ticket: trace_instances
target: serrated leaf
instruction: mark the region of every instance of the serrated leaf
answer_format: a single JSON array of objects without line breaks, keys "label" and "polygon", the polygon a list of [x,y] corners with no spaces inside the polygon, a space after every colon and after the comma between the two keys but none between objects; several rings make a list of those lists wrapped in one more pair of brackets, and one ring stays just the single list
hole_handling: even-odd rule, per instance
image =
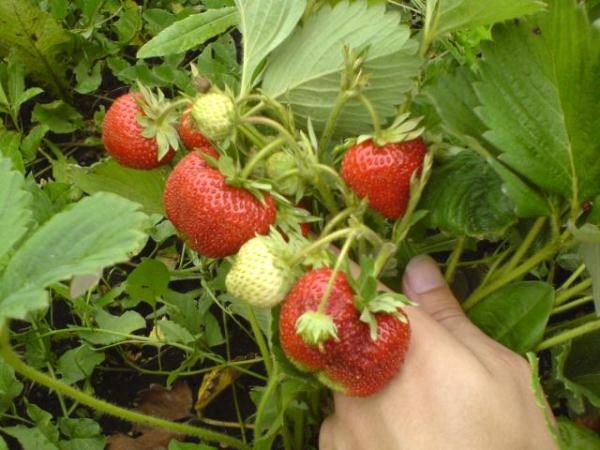
[{"label": "serrated leaf", "polygon": [[138,58],[147,58],[181,53],[199,46],[237,24],[239,17],[238,11],[232,7],[213,9],[197,14],[189,16],[172,24],[163,30],[138,50],[137,55]]},{"label": "serrated leaf", "polygon": [[597,81],[600,77],[600,31],[589,24],[584,6],[572,0],[552,0],[549,12],[508,25],[497,26],[494,30],[493,43],[486,43],[483,47],[484,61],[481,66],[482,82],[475,86],[482,105],[478,113],[489,130],[484,136],[501,152],[500,159],[522,176],[549,192],[559,194],[577,204],[596,195],[600,190],[600,160],[598,156],[600,137],[600,129],[593,118],[600,116],[600,91],[597,87]]},{"label": "serrated leaf", "polygon": [[569,227],[575,239],[579,244],[577,248],[578,253],[585,264],[586,268],[592,279],[592,292],[595,306],[596,314],[600,316],[600,228],[596,225],[590,223],[586,223],[581,228]]},{"label": "serrated leaf", "polygon": [[32,113],[32,121],[37,122],[47,127],[49,130],[59,134],[70,133],[79,129],[83,128],[83,117],[76,109],[60,100],[57,100],[52,102],[43,104],[36,104]]},{"label": "serrated leaf", "polygon": [[66,44],[72,40],[71,35],[59,25],[49,13],[43,11],[31,0],[0,0],[0,55],[6,57],[12,61],[23,64],[28,73],[51,88],[55,94],[62,95],[68,90],[65,74],[66,65],[59,61],[60,54]]},{"label": "serrated leaf", "polygon": [[31,195],[24,189],[25,181],[22,175],[12,169],[10,162],[4,158],[0,158],[0,269],[3,265],[3,259],[12,248],[25,234],[32,217],[29,207],[31,203]]},{"label": "serrated leaf", "polygon": [[600,450],[600,437],[590,429],[580,426],[573,422],[563,417],[559,417],[557,420],[560,433],[560,450]]},{"label": "serrated leaf", "polygon": [[[387,11],[384,4],[369,6],[364,2],[349,3],[345,1],[332,7],[325,5],[276,50],[269,61],[265,73],[262,87],[267,94],[291,105],[295,114],[305,121],[310,117],[316,130],[322,130],[339,94],[341,77],[344,70],[343,45],[357,51],[368,49],[362,70],[369,81],[364,92],[382,118],[387,118],[396,114],[395,107],[403,102],[403,94],[413,86],[413,80],[418,72],[420,61],[416,54],[418,45],[410,36],[409,26],[400,24],[400,14],[396,11]],[[339,134],[356,135],[372,131],[370,116],[359,100],[353,100],[347,103],[338,121],[336,129]]]},{"label": "serrated leaf", "polygon": [[[147,223],[147,216],[138,211],[138,205],[113,194],[100,193],[83,199],[72,207],[54,216],[40,227],[17,251],[11,259],[0,282],[0,319],[8,314],[7,309],[13,311],[16,306],[15,299],[28,297],[30,292],[35,291],[36,307],[40,306],[40,297],[37,291],[52,283],[78,275],[91,273],[105,266],[130,259],[132,253],[139,251],[145,242],[146,236],[143,230]],[[29,304],[24,304],[17,310],[21,313],[28,310]]]},{"label": "serrated leaf", "polygon": [[240,30],[243,36],[243,51],[244,59],[242,73],[241,94],[245,94],[254,83],[257,69],[264,59],[288,37],[300,19],[306,7],[306,0],[285,1],[277,0],[236,0],[236,5],[240,14]]},{"label": "serrated leaf", "polygon": [[25,172],[25,166],[20,150],[22,136],[19,132],[0,129],[0,158],[8,158],[12,163],[13,168],[23,173]]},{"label": "serrated leaf", "polygon": [[431,212],[426,219],[432,227],[438,227],[447,232],[461,236],[481,237],[486,236],[490,237],[502,235],[508,227],[515,223],[514,204],[502,191],[502,181],[487,162],[473,151],[461,151],[443,162],[434,169],[419,206]]},{"label": "serrated leaf", "polygon": [[104,361],[105,357],[103,352],[95,351],[86,344],[84,344],[76,348],[67,351],[60,357],[57,363],[57,369],[62,375],[62,381],[67,384],[72,384],[90,377],[95,367]]},{"label": "serrated leaf", "polygon": [[113,315],[101,309],[99,309],[94,316],[100,330],[86,331],[79,333],[81,338],[93,344],[100,345],[108,345],[125,340],[125,337],[110,333],[104,331],[113,331],[122,334],[132,334],[133,332],[146,327],[146,321],[140,314],[134,311],[127,311],[120,316]]},{"label": "serrated leaf", "polygon": [[88,438],[100,436],[102,432],[100,425],[94,420],[86,418],[79,418],[79,419],[64,417],[59,417],[58,423],[61,433],[70,438]]},{"label": "serrated leaf", "polygon": [[487,0],[483,2],[479,0],[428,0],[424,33],[425,33],[424,41],[427,46],[436,38],[461,29],[491,24],[504,21],[542,10],[546,4],[539,0],[512,0],[508,2],[504,0]]},{"label": "serrated leaf", "polygon": [[172,321],[168,320],[160,320],[155,323],[159,330],[158,334],[164,336],[164,340],[168,343],[176,343],[189,344],[195,341],[194,337],[187,329],[176,323]]},{"label": "serrated leaf", "polygon": [[48,295],[46,291],[42,289],[28,289],[24,288],[0,299],[0,327],[7,318],[14,319],[27,320],[30,313],[32,313],[44,310],[48,305]]},{"label": "serrated leaf", "polygon": [[457,68],[455,73],[444,72],[434,79],[433,83],[426,87],[423,92],[435,109],[442,120],[447,130],[460,139],[467,135],[478,139],[487,129],[475,112],[475,108],[480,105],[472,84],[477,80],[476,75],[466,67]]},{"label": "serrated leaf", "polygon": [[127,282],[126,289],[129,294],[136,299],[141,299],[151,303],[155,303],[157,298],[167,294],[170,275],[166,265],[160,261],[153,259],[146,259],[140,263],[128,277]]},{"label": "serrated leaf", "polygon": [[142,205],[145,212],[149,214],[164,214],[163,199],[163,191],[169,170],[161,168],[153,170],[136,170],[121,166],[113,159],[103,161],[90,167],[82,167],[75,165],[65,165],[63,175],[71,180],[73,184],[88,194],[93,194],[99,192],[112,192]]},{"label": "serrated leaf", "polygon": [[524,354],[535,349],[536,345],[541,341],[553,306],[555,293],[551,285],[541,282],[525,281],[510,284],[493,293],[470,310],[468,314],[470,319],[488,335],[518,353]]},{"label": "serrated leaf", "polygon": [[586,398],[596,407],[600,407],[600,347],[598,344],[600,337],[600,332],[596,331],[585,335],[574,340],[560,348],[555,355],[556,361],[556,378],[564,384],[567,390],[576,396],[582,396]]},{"label": "serrated leaf", "polygon": [[6,411],[12,403],[13,399],[17,397],[22,392],[23,384],[19,381],[17,379],[13,368],[6,364],[3,359],[0,359],[0,414]]},{"label": "serrated leaf", "polygon": [[23,450],[58,450],[58,447],[51,443],[45,435],[37,428],[29,428],[22,425],[18,425],[11,427],[6,427],[0,428],[3,432],[15,438],[21,445]]}]

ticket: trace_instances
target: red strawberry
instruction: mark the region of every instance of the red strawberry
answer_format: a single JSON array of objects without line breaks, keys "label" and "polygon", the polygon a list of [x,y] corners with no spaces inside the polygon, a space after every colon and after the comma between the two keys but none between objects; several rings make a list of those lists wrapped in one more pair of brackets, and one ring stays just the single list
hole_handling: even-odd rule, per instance
[{"label": "red strawberry", "polygon": [[108,109],[103,124],[102,139],[107,152],[120,164],[129,167],[139,169],[152,169],[170,162],[175,154],[173,148],[169,148],[166,154],[159,161],[159,147],[156,137],[144,137],[144,127],[138,122],[138,117],[145,117],[146,115],[143,109],[138,103],[144,97],[139,93],[128,93],[117,98]]},{"label": "red strawberry", "polygon": [[317,310],[332,272],[331,268],[322,268],[306,273],[296,284],[285,299],[281,309],[279,326],[281,344],[287,356],[301,369],[316,373],[320,380],[331,387],[353,396],[365,396],[373,394],[385,386],[396,374],[404,361],[410,338],[410,326],[391,314],[375,313],[379,335],[376,340],[372,339],[369,326],[360,320],[360,314],[354,304],[354,293],[343,273],[337,274],[325,311],[332,318],[337,330],[337,338],[324,341],[322,352],[315,346],[309,346],[297,332],[296,323],[305,312]]},{"label": "red strawberry", "polygon": [[389,143],[379,146],[370,139],[349,148],[342,161],[341,172],[342,177],[359,198],[368,198],[370,207],[391,219],[396,219],[402,216],[406,210],[410,194],[410,182],[412,174],[421,170],[426,150],[424,142],[420,137],[412,140],[396,143]]},{"label": "red strawberry", "polygon": [[[244,243],[258,234],[266,234],[276,218],[276,211],[273,199],[268,193],[264,194],[264,204],[247,190],[227,185],[224,175],[216,169],[209,166],[198,151],[193,151],[184,157],[175,168],[167,181],[164,198],[166,212],[168,217],[177,229],[182,233],[189,245],[201,255],[217,258],[235,254]],[[215,150],[209,147],[205,151],[215,155]]]},{"label": "red strawberry", "polygon": [[178,128],[179,135],[186,148],[189,150],[210,145],[208,140],[197,128],[191,115],[192,108],[191,106],[183,112]]}]

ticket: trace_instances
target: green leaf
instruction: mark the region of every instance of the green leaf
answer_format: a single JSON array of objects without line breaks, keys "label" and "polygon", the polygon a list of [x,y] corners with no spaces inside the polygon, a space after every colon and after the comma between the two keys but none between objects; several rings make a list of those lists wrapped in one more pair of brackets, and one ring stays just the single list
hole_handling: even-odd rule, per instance
[{"label": "green leaf", "polygon": [[4,413],[11,405],[13,400],[14,399],[19,396],[23,389],[23,384],[17,380],[15,373],[13,368],[5,363],[3,359],[0,359],[0,414]]},{"label": "green leaf", "polygon": [[483,47],[484,58],[481,66],[482,82],[475,86],[482,105],[478,112],[482,120],[489,129],[483,136],[501,152],[500,159],[522,176],[549,192],[559,194],[577,204],[596,195],[600,190],[600,129],[591,117],[600,117],[600,91],[597,87],[597,81],[600,77],[600,30],[592,27],[587,18],[585,7],[574,0],[552,0],[549,12],[511,24],[495,27],[493,35],[493,43],[486,43]]},{"label": "green leaf", "polygon": [[113,315],[101,309],[99,309],[94,316],[100,330],[86,331],[78,333],[81,338],[93,344],[100,345],[108,345],[128,339],[126,337],[106,332],[110,331],[122,334],[131,334],[135,331],[146,327],[146,321],[140,314],[134,311],[127,311],[120,316]]},{"label": "green leaf", "polygon": [[600,450],[600,437],[591,430],[581,426],[563,417],[557,419],[560,432],[560,450]]},{"label": "green leaf", "polygon": [[72,384],[90,377],[95,367],[104,361],[105,357],[103,352],[95,351],[86,344],[84,344],[76,348],[67,351],[60,357],[57,363],[57,369],[62,375],[62,381],[67,384]]},{"label": "green leaf", "polygon": [[488,0],[484,2],[477,0],[427,0],[427,9],[425,21],[424,39],[425,45],[429,45],[436,38],[463,28],[492,24],[539,11],[544,8],[545,2],[538,0],[512,0],[508,2],[504,0]]},{"label": "green leaf", "polygon": [[17,439],[21,445],[23,450],[58,450],[58,447],[51,443],[45,435],[37,428],[29,428],[18,424],[17,426],[0,428],[5,433]]},{"label": "green leaf", "polygon": [[53,418],[52,414],[44,410],[35,404],[31,403],[27,403],[26,411],[28,416],[35,424],[37,429],[39,429],[48,439],[51,443],[57,443],[59,438],[59,432],[52,420]]},{"label": "green leaf", "polygon": [[137,58],[146,58],[181,53],[199,46],[237,24],[239,17],[238,11],[232,7],[213,9],[197,14],[192,15],[176,22],[166,28],[139,49],[137,53]]},{"label": "green leaf", "polygon": [[185,443],[172,439],[169,443],[168,450],[217,450],[217,447],[210,446],[203,444],[189,443]]},{"label": "green leaf", "polygon": [[596,313],[600,316],[600,228],[596,225],[590,223],[586,223],[581,228],[569,227],[575,239],[579,243],[577,250],[583,261],[592,280],[592,285],[593,295]]},{"label": "green leaf", "polygon": [[48,305],[48,295],[46,291],[42,289],[30,289],[24,288],[8,295],[0,299],[0,327],[6,318],[28,320],[28,314],[44,310]]},{"label": "green leaf", "polygon": [[70,438],[88,438],[100,436],[102,432],[100,425],[94,420],[87,418],[81,418],[77,419],[65,417],[60,417],[58,420],[59,427],[62,434]]},{"label": "green leaf", "polygon": [[240,30],[243,36],[243,52],[244,58],[242,74],[241,94],[246,94],[255,82],[257,69],[264,59],[288,37],[300,19],[306,6],[306,0],[296,0],[292,2],[276,0],[236,0],[236,5],[240,14]]},{"label": "green leaf", "polygon": [[[147,223],[147,216],[138,211],[138,205],[113,194],[100,193],[82,200],[69,209],[54,216],[40,227],[15,253],[9,263],[0,282],[0,319],[16,306],[15,301],[22,300],[34,294],[36,301],[35,306],[39,308],[41,298],[38,290],[52,283],[78,275],[90,274],[105,266],[128,260],[132,254],[140,250],[146,241],[146,235],[143,230]],[[20,307],[19,312],[27,311],[30,305],[25,304]]]},{"label": "green leaf", "polygon": [[570,344],[563,346],[557,357],[557,378],[564,383],[566,389],[576,396],[582,396],[586,398],[596,407],[600,407],[600,347],[598,344],[600,337],[600,332],[596,331],[573,340]]},{"label": "green leaf", "polygon": [[102,71],[103,65],[100,61],[94,64],[90,61],[86,59],[82,59],[73,70],[77,79],[77,84],[74,89],[79,93],[86,94],[93,92],[99,87],[102,81]]},{"label": "green leaf", "polygon": [[142,20],[141,13],[142,7],[137,4],[134,0],[126,0],[124,3],[124,7],[118,20],[114,24],[114,28],[116,31],[118,38],[118,42],[123,45],[130,43],[135,38],[142,27]]},{"label": "green leaf", "polygon": [[42,104],[36,104],[32,113],[32,120],[46,126],[51,131],[57,133],[70,133],[79,129],[83,128],[83,117],[76,109],[60,100],[57,100],[50,103]]},{"label": "green leaf", "polygon": [[13,168],[23,173],[25,172],[25,168],[23,159],[20,150],[22,135],[15,131],[4,130],[0,129],[0,158],[5,157],[11,160]]},{"label": "green leaf", "polygon": [[168,269],[162,262],[154,259],[146,259],[140,263],[128,277],[126,289],[129,294],[136,299],[142,299],[152,304],[155,303],[156,299],[163,296],[167,293],[170,276]]},{"label": "green leaf", "polygon": [[65,75],[66,64],[60,62],[61,53],[72,38],[70,34],[62,28],[50,14],[41,10],[32,0],[0,0],[0,55],[7,57],[12,61],[23,64],[29,74],[52,89],[55,94],[62,95],[68,88]]},{"label": "green leaf", "polygon": [[500,236],[515,222],[514,205],[510,199],[503,192],[501,179],[494,171],[487,161],[474,152],[470,151],[461,151],[443,162],[435,168],[423,195],[421,207],[431,212],[426,218],[431,226],[440,228],[445,231],[456,235],[476,237],[495,236]]},{"label": "green leaf", "polygon": [[473,72],[465,67],[460,67],[453,73],[445,72],[436,77],[433,83],[425,88],[423,92],[435,109],[442,120],[447,130],[463,141],[465,136],[470,136],[478,139],[486,130],[485,126],[477,115],[474,109],[480,104],[472,84],[478,79]]},{"label": "green leaf", "polygon": [[149,214],[164,214],[163,199],[164,186],[168,175],[168,170],[163,168],[152,170],[137,170],[121,166],[116,161],[109,159],[89,167],[82,167],[75,165],[63,165],[59,162],[55,163],[55,170],[62,171],[61,176],[70,181],[76,186],[88,194],[93,194],[99,192],[112,192],[142,205],[145,212]]},{"label": "green leaf", "polygon": [[522,354],[534,350],[537,344],[541,341],[553,306],[555,294],[551,285],[542,282],[524,281],[510,284],[498,290],[479,303],[469,311],[469,318],[487,334],[494,339],[518,353]]},{"label": "green leaf", "polygon": [[101,435],[97,437],[89,438],[78,438],[59,442],[60,450],[104,450],[106,447],[107,439]]},{"label": "green leaf", "polygon": [[26,137],[22,140],[21,147],[22,156],[25,162],[30,162],[34,160],[41,143],[47,132],[49,131],[47,127],[43,125],[37,125],[31,129]]},{"label": "green leaf", "polygon": [[[204,332],[203,339],[206,344],[211,347],[223,344],[225,340],[221,330],[221,327],[218,320],[211,313],[207,313],[204,318]],[[257,314],[257,320],[262,330],[266,327],[265,323],[265,319],[261,314]]]},{"label": "green leaf", "polygon": [[10,163],[7,159],[0,158],[0,269],[3,265],[3,259],[14,246],[25,234],[32,219],[32,215],[29,208],[31,201],[31,196],[24,188],[25,181],[21,174],[13,170]]},{"label": "green leaf", "polygon": [[164,319],[156,322],[156,327],[157,325],[159,331],[158,335],[161,336],[162,335],[167,343],[176,343],[189,344],[195,341],[194,336],[185,328],[178,324],[174,322],[169,320]]},{"label": "green leaf", "polygon": [[9,450],[7,445],[4,439],[0,435],[0,450]]},{"label": "green leaf", "polygon": [[[269,61],[264,75],[263,88],[267,94],[291,105],[295,114],[305,121],[310,117],[316,130],[322,130],[339,94],[341,77],[344,70],[343,45],[357,51],[368,49],[362,70],[369,81],[364,91],[380,116],[386,118],[396,115],[395,107],[403,102],[403,95],[412,87],[420,65],[420,60],[416,54],[418,45],[410,36],[409,26],[400,24],[400,14],[396,11],[387,11],[384,4],[369,6],[364,2],[341,2],[334,7],[324,6],[276,50]],[[357,99],[347,103],[338,120],[336,129],[338,133],[352,136],[372,131],[371,119],[366,109]]]}]

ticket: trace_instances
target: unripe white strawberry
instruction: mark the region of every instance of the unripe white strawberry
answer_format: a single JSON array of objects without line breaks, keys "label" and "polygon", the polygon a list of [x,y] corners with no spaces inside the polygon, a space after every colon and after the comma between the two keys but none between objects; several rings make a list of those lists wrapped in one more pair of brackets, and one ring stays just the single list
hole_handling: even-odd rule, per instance
[{"label": "unripe white strawberry", "polygon": [[243,244],[236,256],[235,261],[225,280],[226,287],[229,293],[238,299],[256,307],[270,308],[281,302],[285,297],[296,278],[296,273],[288,267],[278,250],[280,243],[264,236],[258,236]]},{"label": "unripe white strawberry", "polygon": [[228,137],[234,124],[235,108],[233,101],[227,94],[217,91],[213,91],[199,96],[193,103],[192,111],[192,115],[200,132],[210,140],[217,142],[221,141]]}]

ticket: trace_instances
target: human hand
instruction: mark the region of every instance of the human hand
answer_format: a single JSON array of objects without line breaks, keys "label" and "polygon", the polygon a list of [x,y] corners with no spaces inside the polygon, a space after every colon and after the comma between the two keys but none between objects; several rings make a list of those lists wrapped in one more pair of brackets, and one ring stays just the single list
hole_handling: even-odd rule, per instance
[{"label": "human hand", "polygon": [[411,322],[412,338],[406,361],[397,377],[385,388],[373,396],[362,398],[353,398],[335,393],[335,413],[323,423],[320,435],[320,450],[394,450],[398,449],[421,450],[530,450],[557,449],[546,426],[543,412],[536,402],[531,387],[531,371],[527,361],[487,336],[468,320],[431,257],[420,256],[412,260],[407,267],[403,281],[403,292],[420,306],[405,308]]}]

